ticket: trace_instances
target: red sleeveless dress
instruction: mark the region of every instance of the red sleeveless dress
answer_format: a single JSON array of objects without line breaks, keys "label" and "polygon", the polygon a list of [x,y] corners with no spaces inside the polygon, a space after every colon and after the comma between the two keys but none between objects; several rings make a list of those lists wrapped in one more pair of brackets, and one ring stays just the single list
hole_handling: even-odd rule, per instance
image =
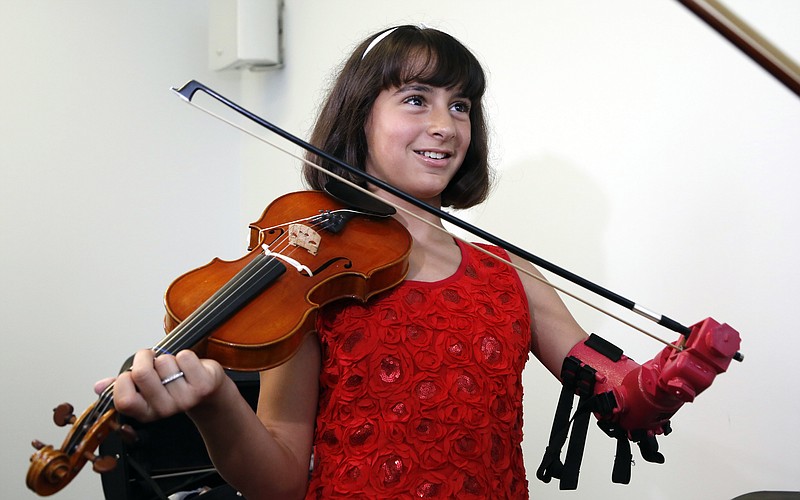
[{"label": "red sleeveless dress", "polygon": [[[460,242],[462,261],[455,275],[438,282],[407,281],[365,303],[350,301],[336,303],[322,311],[317,323],[322,349],[319,410],[315,434],[314,463],[307,498],[395,499],[399,498],[526,499],[528,495],[522,452],[522,395],[521,374],[529,354],[530,318],[525,294],[516,271]],[[500,248],[483,246],[498,255],[507,256]]]}]

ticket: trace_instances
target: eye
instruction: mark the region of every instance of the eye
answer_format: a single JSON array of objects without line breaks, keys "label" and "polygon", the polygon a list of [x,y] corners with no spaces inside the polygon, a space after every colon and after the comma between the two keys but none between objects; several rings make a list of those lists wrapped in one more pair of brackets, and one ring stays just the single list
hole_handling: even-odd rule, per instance
[{"label": "eye", "polygon": [[468,101],[458,101],[451,104],[451,110],[461,113],[469,113],[471,106]]},{"label": "eye", "polygon": [[410,104],[414,106],[421,106],[424,104],[424,100],[422,96],[416,95],[406,97],[403,101],[405,103]]}]

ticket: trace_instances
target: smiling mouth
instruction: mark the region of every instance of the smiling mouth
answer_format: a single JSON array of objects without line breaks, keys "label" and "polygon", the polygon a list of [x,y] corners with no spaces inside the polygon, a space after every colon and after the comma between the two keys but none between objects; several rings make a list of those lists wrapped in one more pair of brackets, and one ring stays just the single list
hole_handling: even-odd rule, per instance
[{"label": "smiling mouth", "polygon": [[426,151],[417,151],[416,153],[424,157],[437,160],[444,159],[450,157],[450,155],[446,153]]}]

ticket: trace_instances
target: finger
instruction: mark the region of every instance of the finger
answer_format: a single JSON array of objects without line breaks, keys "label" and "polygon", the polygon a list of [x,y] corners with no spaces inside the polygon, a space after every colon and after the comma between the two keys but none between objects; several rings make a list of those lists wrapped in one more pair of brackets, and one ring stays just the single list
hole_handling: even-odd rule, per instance
[{"label": "finger", "polygon": [[168,355],[155,358],[155,367],[161,379],[161,384],[179,410],[184,411],[191,409],[210,393],[214,383],[207,370],[204,369],[203,364],[194,352],[185,349],[174,356]]},{"label": "finger", "polygon": [[159,383],[165,388],[169,385],[179,381],[183,377],[181,369],[178,364],[177,359],[172,355],[168,355],[164,354],[154,359],[154,368],[159,377]]},{"label": "finger", "polygon": [[114,388],[114,407],[121,413],[134,418],[141,422],[146,422],[156,419],[148,403],[142,396],[137,389],[130,372],[128,371],[119,375],[116,380]]},{"label": "finger", "polygon": [[108,377],[97,381],[94,385],[94,391],[98,396],[104,391],[115,381],[116,377]]},{"label": "finger", "polygon": [[160,386],[160,377],[155,367],[155,353],[148,349],[138,350],[134,357],[129,372],[133,382],[139,391],[147,398]]},{"label": "finger", "polygon": [[220,386],[224,375],[224,371],[218,362],[208,359],[200,359],[193,351],[182,351],[176,355],[176,360],[179,368],[185,375],[185,382],[190,385],[193,390],[194,396],[198,399],[202,399],[210,394]]},{"label": "finger", "polygon": [[129,373],[133,383],[147,405],[147,414],[162,418],[173,414],[179,411],[178,405],[168,391],[166,386],[162,383],[162,379],[178,372],[177,365],[173,355],[163,354],[158,356],[151,350],[140,350],[135,356]]}]

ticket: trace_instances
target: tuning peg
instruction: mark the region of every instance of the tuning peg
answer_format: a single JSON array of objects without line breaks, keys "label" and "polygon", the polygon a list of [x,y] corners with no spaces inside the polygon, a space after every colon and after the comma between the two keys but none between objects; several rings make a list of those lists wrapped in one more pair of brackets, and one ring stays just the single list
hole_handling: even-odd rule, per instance
[{"label": "tuning peg", "polygon": [[117,459],[111,456],[97,456],[88,451],[84,453],[84,457],[93,464],[93,470],[98,473],[104,473],[108,472],[112,470],[116,467],[117,463]]},{"label": "tuning peg", "polygon": [[71,404],[67,403],[62,403],[53,409],[53,420],[57,426],[61,427],[73,424],[76,420],[74,413],[74,408]]},{"label": "tuning peg", "polygon": [[31,442],[32,447],[36,449],[36,450],[40,450],[46,447],[47,445],[37,439],[36,439]]},{"label": "tuning peg", "polygon": [[120,424],[116,421],[112,421],[108,423],[110,427],[114,432],[117,432],[124,443],[130,445],[135,443],[139,440],[138,435],[134,429],[130,425],[126,424]]}]

